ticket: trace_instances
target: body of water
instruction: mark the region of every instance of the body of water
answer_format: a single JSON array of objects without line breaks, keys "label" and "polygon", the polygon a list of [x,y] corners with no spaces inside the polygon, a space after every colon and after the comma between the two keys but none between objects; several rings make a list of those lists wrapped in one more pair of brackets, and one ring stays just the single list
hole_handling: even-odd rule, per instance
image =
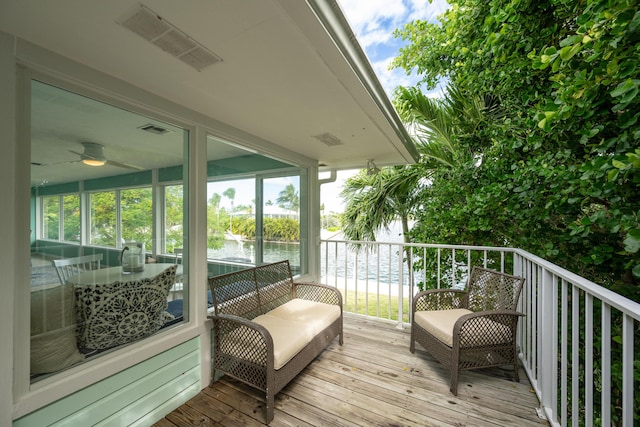
[{"label": "body of water", "polygon": [[[328,242],[321,246],[321,278],[323,282],[335,286],[342,286],[346,280],[362,282],[373,281],[385,284],[398,284],[400,280],[400,264],[403,254],[399,253],[399,246],[392,244],[378,246],[376,251],[356,250],[341,243]],[[208,251],[208,258],[255,264],[255,242],[227,240],[222,248]],[[300,245],[296,243],[264,242],[264,262],[272,262],[288,259],[294,267],[300,264]],[[397,222],[392,225],[389,230],[380,231],[377,236],[377,241],[388,243],[403,243],[401,224]],[[408,285],[409,281],[408,268],[404,262],[403,284]],[[327,239],[332,240],[343,240],[342,233],[334,233]]]}]

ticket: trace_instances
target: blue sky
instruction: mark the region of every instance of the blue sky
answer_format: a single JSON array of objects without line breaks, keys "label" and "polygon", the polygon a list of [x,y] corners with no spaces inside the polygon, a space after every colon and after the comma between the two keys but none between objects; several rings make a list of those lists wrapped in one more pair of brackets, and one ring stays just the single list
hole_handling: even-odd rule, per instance
[{"label": "blue sky", "polygon": [[409,86],[415,85],[417,79],[416,75],[407,76],[404,70],[396,69],[391,72],[388,68],[389,64],[397,55],[404,42],[393,37],[394,29],[400,28],[405,24],[417,19],[436,22],[437,16],[441,14],[447,9],[448,5],[445,0],[434,0],[430,3],[426,0],[338,0],[339,4],[387,93],[390,97],[396,85]]},{"label": "blue sky", "polygon": [[[396,69],[391,71],[387,68],[391,62],[397,55],[404,42],[393,37],[394,29],[400,28],[406,23],[417,19],[437,22],[437,16],[441,14],[447,9],[448,5],[445,0],[434,0],[430,3],[426,0],[337,0],[340,6],[370,62],[389,98],[397,86],[414,86],[419,78],[415,75],[407,76],[404,70]],[[321,185],[321,203],[325,204],[326,212],[343,212],[343,206],[339,194],[345,179],[353,175],[358,171],[339,171],[337,182]],[[439,90],[431,92],[429,96],[438,96]]]}]

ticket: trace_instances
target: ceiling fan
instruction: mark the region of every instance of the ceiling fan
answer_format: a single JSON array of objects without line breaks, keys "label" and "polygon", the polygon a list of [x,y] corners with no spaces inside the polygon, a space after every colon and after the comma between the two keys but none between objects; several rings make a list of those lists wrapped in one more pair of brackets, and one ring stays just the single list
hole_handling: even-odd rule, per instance
[{"label": "ceiling fan", "polygon": [[136,170],[142,170],[145,168],[127,163],[123,163],[107,159],[104,153],[104,147],[102,144],[91,142],[82,142],[84,149],[82,153],[71,150],[69,150],[70,152],[80,156],[80,161],[86,165],[95,166],[111,165],[112,166]]}]

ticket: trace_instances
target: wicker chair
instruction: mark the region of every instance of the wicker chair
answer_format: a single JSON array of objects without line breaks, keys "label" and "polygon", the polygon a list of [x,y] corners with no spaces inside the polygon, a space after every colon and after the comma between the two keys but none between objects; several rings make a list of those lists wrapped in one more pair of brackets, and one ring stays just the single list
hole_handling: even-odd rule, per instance
[{"label": "wicker chair", "polygon": [[446,289],[429,290],[418,293],[413,299],[410,350],[414,354],[416,341],[451,371],[450,391],[456,396],[459,371],[513,364],[515,380],[519,382],[516,340],[516,329],[518,318],[525,314],[515,311],[524,282],[524,278],[514,276],[479,267],[474,267],[467,282],[466,290]]}]

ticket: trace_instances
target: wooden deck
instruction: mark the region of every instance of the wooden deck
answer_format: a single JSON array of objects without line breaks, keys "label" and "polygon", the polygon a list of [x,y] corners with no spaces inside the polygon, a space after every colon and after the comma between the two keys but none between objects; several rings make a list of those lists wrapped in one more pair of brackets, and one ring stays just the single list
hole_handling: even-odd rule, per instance
[{"label": "wooden deck", "polygon": [[[449,391],[449,374],[419,346],[414,356],[409,351],[409,329],[400,330],[389,324],[345,315],[344,326],[345,330],[344,345],[340,346],[336,340],[297,377],[275,397],[275,417],[270,426],[542,426],[550,424],[536,416],[536,409],[539,404],[524,372],[520,373],[521,383],[514,383],[508,369],[490,369],[464,372],[460,373],[459,396],[453,396]],[[205,390],[157,423],[156,427],[217,426],[264,426],[264,395],[240,382],[224,378]]]}]

